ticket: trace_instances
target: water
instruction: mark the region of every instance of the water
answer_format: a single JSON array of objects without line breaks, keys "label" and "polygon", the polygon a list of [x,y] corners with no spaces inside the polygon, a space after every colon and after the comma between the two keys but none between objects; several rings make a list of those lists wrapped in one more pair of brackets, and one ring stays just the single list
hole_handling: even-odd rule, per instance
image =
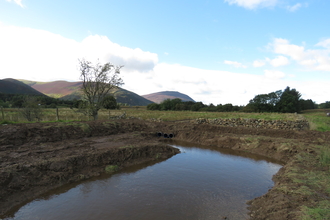
[{"label": "water", "polygon": [[67,186],[52,192],[44,197],[29,203],[20,208],[10,219],[35,219],[59,219],[63,220],[68,219],[107,219],[122,220],[131,219],[138,220],[187,219],[191,220],[198,219],[204,220],[211,219],[221,219],[225,216],[229,219],[246,219],[248,211],[246,201],[265,194],[273,185],[271,178],[282,166],[278,164],[250,154],[250,158],[239,156],[243,153],[228,150],[222,151],[208,148],[174,146],[179,148],[182,153],[174,156],[168,160],[156,163],[136,166],[125,169],[110,176],[104,176],[72,186]]}]

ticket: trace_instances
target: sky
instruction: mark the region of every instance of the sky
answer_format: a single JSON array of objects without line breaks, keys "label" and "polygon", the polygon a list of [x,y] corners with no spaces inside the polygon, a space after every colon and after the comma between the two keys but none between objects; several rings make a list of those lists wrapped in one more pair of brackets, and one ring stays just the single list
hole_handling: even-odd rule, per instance
[{"label": "sky", "polygon": [[123,88],[141,95],[164,91],[177,91],[188,95],[196,101],[201,101],[205,104],[222,104],[245,105],[258,94],[266,94],[279,90],[284,90],[287,86],[300,92],[303,99],[311,99],[319,104],[330,100],[330,12],[330,0],[196,0],[192,1],[178,0],[66,0],[0,0],[0,79],[11,78],[46,82],[59,80],[78,81],[80,77],[78,60],[83,58],[94,63],[98,61],[103,64],[107,62],[117,65],[124,65],[120,74],[124,82]]}]

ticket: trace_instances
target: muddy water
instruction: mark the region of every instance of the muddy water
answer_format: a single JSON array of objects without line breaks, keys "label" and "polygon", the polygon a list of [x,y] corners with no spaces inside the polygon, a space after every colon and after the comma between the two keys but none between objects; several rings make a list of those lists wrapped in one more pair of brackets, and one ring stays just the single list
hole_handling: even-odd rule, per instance
[{"label": "muddy water", "polygon": [[31,202],[22,207],[8,219],[80,219],[113,219],[117,220],[128,219],[140,220],[197,219],[205,220],[210,219],[246,219],[248,210],[245,202],[266,193],[273,185],[271,178],[281,167],[276,161],[270,161],[254,155],[248,155],[233,151],[220,151],[215,149],[172,145],[179,148],[182,153],[174,156],[168,160],[155,163],[141,165],[122,170],[110,176],[106,175],[76,185],[67,186],[57,190],[37,200]]}]

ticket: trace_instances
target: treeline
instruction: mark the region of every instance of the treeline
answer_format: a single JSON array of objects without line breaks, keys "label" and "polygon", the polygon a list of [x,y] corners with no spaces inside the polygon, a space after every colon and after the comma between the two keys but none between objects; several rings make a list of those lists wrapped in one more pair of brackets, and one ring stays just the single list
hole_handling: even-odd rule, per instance
[{"label": "treeline", "polygon": [[263,94],[257,95],[244,107],[243,112],[268,112],[291,113],[300,112],[303,110],[314,109],[318,107],[316,103],[310,99],[307,100],[301,99],[301,94],[295,89],[291,89],[288,87],[283,91],[279,90],[268,94]]},{"label": "treeline", "polygon": [[320,106],[318,107],[322,109],[326,108],[330,108],[330,101],[326,101],[325,103],[322,103],[317,106]]},{"label": "treeline", "polygon": [[55,108],[60,106],[63,107],[70,107],[72,106],[74,102],[73,101],[56,99],[46,96],[36,96],[26,95],[8,94],[0,93],[0,107],[9,108],[19,108],[23,107],[23,105],[27,97],[35,97],[39,104],[46,108]]},{"label": "treeline", "polygon": [[257,95],[252,99],[249,102],[246,106],[235,106],[231,104],[226,104],[224,105],[220,104],[216,105],[210,104],[211,105],[206,105],[201,102],[191,102],[193,101],[184,102],[180,99],[167,99],[159,104],[153,103],[148,105],[147,108],[149,110],[161,110],[184,111],[193,111],[226,112],[232,112],[236,111],[247,112],[268,112],[291,113],[299,113],[304,110],[320,108],[330,108],[330,101],[317,105],[312,99],[305,100],[301,98],[301,94],[295,89],[291,89],[288,86],[284,91],[280,90],[266,94],[261,94]]},{"label": "treeline", "polygon": [[164,111],[168,110],[177,111],[199,111],[220,112],[226,112],[239,111],[244,107],[242,106],[235,106],[231,104],[226,104],[224,105],[220,104],[216,106],[212,104],[208,105],[206,105],[201,102],[196,102],[190,101],[184,102],[180,99],[176,98],[177,99],[167,99],[160,103],[161,104],[153,103],[148,105],[147,108],[149,110],[160,110]]}]

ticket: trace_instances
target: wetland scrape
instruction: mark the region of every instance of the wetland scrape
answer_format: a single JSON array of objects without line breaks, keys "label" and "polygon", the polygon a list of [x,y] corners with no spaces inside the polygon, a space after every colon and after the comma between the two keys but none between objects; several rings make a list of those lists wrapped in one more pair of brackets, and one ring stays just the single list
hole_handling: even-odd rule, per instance
[{"label": "wetland scrape", "polygon": [[323,185],[315,184],[315,180],[301,174],[308,173],[326,178],[325,174],[329,172],[329,166],[320,164],[318,157],[324,148],[329,147],[330,132],[302,131],[289,131],[265,129],[237,128],[204,124],[200,125],[182,122],[148,122],[140,120],[123,120],[69,123],[31,124],[6,125],[0,127],[0,153],[1,161],[0,182],[1,188],[0,211],[1,215],[15,206],[32,199],[44,192],[70,182],[75,182],[99,175],[104,172],[107,165],[128,166],[132,164],[169,157],[179,152],[164,143],[164,139],[157,137],[156,132],[160,131],[175,133],[175,139],[207,146],[215,146],[219,148],[228,148],[262,155],[282,161],[285,166],[272,178],[276,185],[264,195],[248,202],[251,219],[299,219],[300,216],[321,203],[325,207],[329,196],[328,179],[321,181]]}]

